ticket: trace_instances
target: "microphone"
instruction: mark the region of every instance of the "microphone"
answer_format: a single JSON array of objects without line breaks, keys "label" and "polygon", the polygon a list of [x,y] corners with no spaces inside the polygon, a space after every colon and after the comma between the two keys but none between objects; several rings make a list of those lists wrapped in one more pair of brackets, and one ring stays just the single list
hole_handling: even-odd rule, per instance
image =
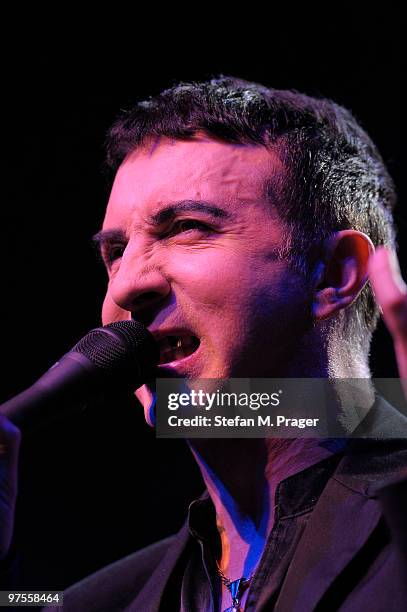
[{"label": "microphone", "polygon": [[134,391],[149,379],[154,377],[154,369],[159,360],[159,351],[157,343],[151,334],[141,323],[131,320],[114,322],[106,326],[93,329],[29,388],[1,405],[0,410],[7,418],[20,428],[28,429],[81,408],[89,401],[100,397],[114,390]]}]

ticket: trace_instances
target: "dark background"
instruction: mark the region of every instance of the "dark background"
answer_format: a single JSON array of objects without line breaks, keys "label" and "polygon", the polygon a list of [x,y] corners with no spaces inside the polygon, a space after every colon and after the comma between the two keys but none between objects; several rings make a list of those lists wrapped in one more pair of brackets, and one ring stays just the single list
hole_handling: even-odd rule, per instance
[{"label": "dark background", "polygon": [[[214,21],[204,26],[200,23],[162,34],[149,22],[138,22],[133,31],[119,32],[119,43],[113,43],[108,29],[96,44],[77,39],[74,29],[64,40],[18,37],[3,59],[2,77],[4,110],[2,129],[3,161],[2,244],[2,332],[1,401],[8,398],[30,384],[92,327],[97,327],[106,277],[90,245],[90,238],[100,227],[109,188],[101,172],[104,134],[120,108],[182,80],[201,80],[223,72],[281,88],[293,88],[310,94],[327,96],[352,109],[379,147],[399,190],[400,204],[396,212],[402,267],[407,262],[406,237],[404,142],[400,136],[405,122],[403,46],[400,16],[389,11],[357,17],[348,12],[331,17],[322,29],[314,21],[293,23],[269,20],[263,31],[258,30],[259,15],[238,26],[223,27]],[[21,555],[22,588],[63,588],[100,567],[180,528],[189,502],[202,490],[197,471],[181,441],[157,440],[145,423],[136,401],[118,401],[57,423],[23,440],[15,543]],[[376,335],[372,352],[372,367],[374,376],[397,376],[391,341],[382,324]]]}]

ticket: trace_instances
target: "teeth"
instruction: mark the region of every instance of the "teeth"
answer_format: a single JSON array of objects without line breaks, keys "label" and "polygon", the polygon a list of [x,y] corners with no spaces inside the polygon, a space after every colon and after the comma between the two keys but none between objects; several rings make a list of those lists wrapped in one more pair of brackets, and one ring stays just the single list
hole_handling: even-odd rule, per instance
[{"label": "teeth", "polygon": [[166,363],[182,359],[193,353],[199,345],[199,341],[196,337],[190,336],[184,336],[180,337],[174,336],[168,336],[159,340],[160,354],[160,364]]}]

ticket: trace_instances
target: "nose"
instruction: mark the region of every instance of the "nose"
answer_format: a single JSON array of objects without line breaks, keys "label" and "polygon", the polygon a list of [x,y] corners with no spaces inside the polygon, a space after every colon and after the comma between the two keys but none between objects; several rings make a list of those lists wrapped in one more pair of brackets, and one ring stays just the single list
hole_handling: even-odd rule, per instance
[{"label": "nose", "polygon": [[128,245],[122,256],[118,270],[112,278],[109,285],[109,292],[113,301],[122,309],[132,313],[132,318],[139,320],[147,326],[153,318],[156,312],[170,293],[171,287],[169,282],[157,259],[153,262],[153,257],[147,257],[141,253],[139,249],[135,250]]}]

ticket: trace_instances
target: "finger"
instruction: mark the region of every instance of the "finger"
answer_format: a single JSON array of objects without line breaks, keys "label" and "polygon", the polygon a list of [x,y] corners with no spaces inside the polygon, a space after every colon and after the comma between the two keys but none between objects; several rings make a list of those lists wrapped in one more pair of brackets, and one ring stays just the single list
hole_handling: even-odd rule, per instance
[{"label": "finger", "polygon": [[[379,247],[369,260],[369,273],[370,279],[376,299],[383,312],[383,316],[391,334],[396,342],[407,343],[407,285],[404,282],[401,276],[399,265],[395,253],[383,247]],[[405,348],[407,352],[407,344]]]}]

